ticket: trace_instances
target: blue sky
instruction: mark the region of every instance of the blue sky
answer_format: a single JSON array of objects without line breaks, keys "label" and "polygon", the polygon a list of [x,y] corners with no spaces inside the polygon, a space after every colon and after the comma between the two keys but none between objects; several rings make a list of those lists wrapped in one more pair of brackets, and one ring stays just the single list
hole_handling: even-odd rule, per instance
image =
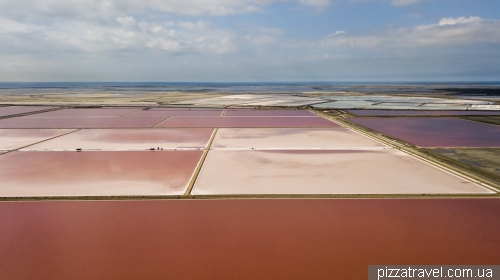
[{"label": "blue sky", "polygon": [[0,0],[0,81],[226,81],[231,82],[290,81],[500,81],[500,0],[219,0],[86,0]]}]

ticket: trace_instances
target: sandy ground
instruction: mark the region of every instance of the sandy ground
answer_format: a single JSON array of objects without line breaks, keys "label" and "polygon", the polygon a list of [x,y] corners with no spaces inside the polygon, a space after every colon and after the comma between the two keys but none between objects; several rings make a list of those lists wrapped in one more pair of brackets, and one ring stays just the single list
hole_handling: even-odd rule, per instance
[{"label": "sandy ground", "polygon": [[195,104],[206,106],[228,106],[233,101],[237,103],[242,103],[255,104],[255,106],[301,106],[321,102],[324,98],[325,102],[336,100],[343,100],[346,98],[363,99],[369,96],[375,99],[383,100],[390,98],[391,102],[405,102],[403,100],[410,98],[416,99],[429,98],[440,98],[443,102],[460,103],[474,103],[474,101],[457,100],[458,97],[443,94],[442,92],[428,92],[420,94],[415,93],[402,95],[393,92],[387,93],[379,92],[375,93],[357,92],[353,91],[349,92],[332,92],[328,91],[320,92],[284,93],[266,93],[244,94],[256,100],[248,100],[244,102],[235,97],[242,96],[242,94],[227,93],[219,92],[181,92],[177,91],[155,92],[111,92],[103,91],[101,92],[70,91],[66,92],[51,92],[31,94],[27,93],[19,94],[11,92],[0,92],[0,105],[80,105],[84,104],[88,106],[125,105],[129,106],[134,105],[177,105],[192,106]]},{"label": "sandy ground", "polygon": [[178,92],[146,93],[134,93],[120,94],[102,93],[98,94],[92,93],[80,93],[54,93],[31,95],[24,94],[20,95],[12,94],[6,94],[0,95],[0,103],[7,105],[37,105],[41,104],[62,105],[79,105],[83,104],[88,105],[160,105],[174,102],[207,98],[211,98],[221,96],[221,94],[213,93],[182,93]]}]

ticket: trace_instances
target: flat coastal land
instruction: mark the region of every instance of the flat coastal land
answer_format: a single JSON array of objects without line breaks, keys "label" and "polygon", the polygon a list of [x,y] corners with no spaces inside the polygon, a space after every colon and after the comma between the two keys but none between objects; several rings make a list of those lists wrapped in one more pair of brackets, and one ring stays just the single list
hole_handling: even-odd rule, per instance
[{"label": "flat coastal land", "polygon": [[129,87],[0,89],[0,249],[0,270],[7,279],[100,279],[117,278],[232,279],[366,279],[368,264],[433,264],[494,265],[500,262],[498,235],[500,228],[500,126],[496,121],[500,115],[498,96],[489,91],[457,90],[453,86],[338,85],[239,87],[221,87],[158,89]]}]

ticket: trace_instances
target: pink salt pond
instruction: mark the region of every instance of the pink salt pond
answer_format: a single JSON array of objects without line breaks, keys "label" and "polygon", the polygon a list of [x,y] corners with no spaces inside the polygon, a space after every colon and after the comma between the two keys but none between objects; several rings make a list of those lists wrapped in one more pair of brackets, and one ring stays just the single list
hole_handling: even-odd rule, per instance
[{"label": "pink salt pond", "polygon": [[4,279],[253,279],[367,279],[368,265],[378,264],[463,265],[495,265],[500,263],[498,235],[500,231],[500,199],[468,199],[293,199],[104,201],[0,202],[0,271]]},{"label": "pink salt pond", "polygon": [[314,117],[318,116],[308,111],[302,110],[227,110],[224,115],[227,116],[244,116],[248,117],[253,116],[282,116],[280,117],[289,116],[301,117],[303,116],[310,117]]},{"label": "pink salt pond", "polygon": [[115,109],[105,108],[81,108],[77,109],[66,109],[48,112],[30,115],[26,117],[41,118],[71,118],[94,117],[118,117],[132,113],[140,110],[140,108],[119,108]]},{"label": "pink salt pond", "polygon": [[500,147],[500,126],[459,119],[449,118],[352,118],[351,121],[394,137],[422,147]]},{"label": "pink salt pond", "polygon": [[126,152],[122,151],[106,152],[101,151],[97,152],[88,151],[80,152],[12,152],[0,156],[0,177],[3,181],[0,185],[0,197],[26,197],[45,196],[49,197],[74,196],[122,196],[137,195],[141,196],[156,195],[182,195],[185,191],[201,157],[203,151],[138,151]]},{"label": "pink salt pond", "polygon": [[337,128],[224,128],[218,129],[216,136],[211,146],[214,149],[227,148],[284,149],[319,149],[358,148],[382,148],[386,146],[345,128],[339,127]]},{"label": "pink salt pond", "polygon": [[196,117],[171,117],[157,127],[243,127],[319,127],[340,127],[339,125],[320,117],[206,117],[202,118]]},{"label": "pink salt pond", "polygon": [[224,111],[221,109],[203,108],[199,108],[181,107],[152,107],[148,110],[155,111],[171,111],[175,110],[184,111],[188,110],[189,111]]},{"label": "pink salt pond", "polygon": [[221,110],[215,111],[217,110],[142,110],[137,112],[127,115],[127,117],[167,117],[171,116],[201,117],[212,116],[216,117],[221,116],[223,111]]},{"label": "pink salt pond", "polygon": [[72,131],[74,130],[56,129],[0,129],[0,150],[9,150],[16,149],[32,144],[55,137]]},{"label": "pink salt pond", "polygon": [[208,128],[186,129],[180,129],[88,129],[82,130],[28,147],[22,150],[45,150],[62,151],[67,150],[74,151],[79,148],[83,150],[144,150],[152,148],[173,149],[205,149],[214,129]]},{"label": "pink salt pond", "polygon": [[7,106],[5,107],[0,107],[0,117],[8,116],[10,115],[14,115],[32,112],[40,111],[54,108],[56,107],[38,106]]},{"label": "pink salt pond", "polygon": [[210,150],[191,193],[195,195],[248,194],[475,194],[488,194],[493,192],[484,188],[436,168],[397,150],[276,150],[242,150],[238,151],[230,150]]},{"label": "pink salt pond", "polygon": [[466,110],[458,111],[442,111],[438,110],[434,111],[418,110],[346,110],[349,112],[354,114],[358,116],[452,116],[456,115],[457,116],[494,115],[500,115],[500,111],[464,111]]},{"label": "pink salt pond", "polygon": [[161,122],[166,118],[163,117],[128,118],[110,117],[66,118],[61,117],[59,118],[37,118],[17,117],[19,118],[0,119],[0,128],[142,128],[151,127]]}]

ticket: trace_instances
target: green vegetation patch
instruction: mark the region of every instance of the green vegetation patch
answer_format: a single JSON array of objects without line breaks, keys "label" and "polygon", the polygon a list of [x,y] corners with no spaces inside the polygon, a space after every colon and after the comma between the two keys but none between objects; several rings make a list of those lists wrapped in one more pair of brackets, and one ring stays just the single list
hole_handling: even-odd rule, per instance
[{"label": "green vegetation patch", "polygon": [[465,119],[482,122],[493,124],[500,125],[500,116],[472,116],[470,117],[464,117]]},{"label": "green vegetation patch", "polygon": [[432,152],[437,153],[441,155],[460,162],[469,166],[483,170],[496,176],[500,177],[500,148],[467,148],[453,149],[447,148],[449,149],[433,149]]}]

